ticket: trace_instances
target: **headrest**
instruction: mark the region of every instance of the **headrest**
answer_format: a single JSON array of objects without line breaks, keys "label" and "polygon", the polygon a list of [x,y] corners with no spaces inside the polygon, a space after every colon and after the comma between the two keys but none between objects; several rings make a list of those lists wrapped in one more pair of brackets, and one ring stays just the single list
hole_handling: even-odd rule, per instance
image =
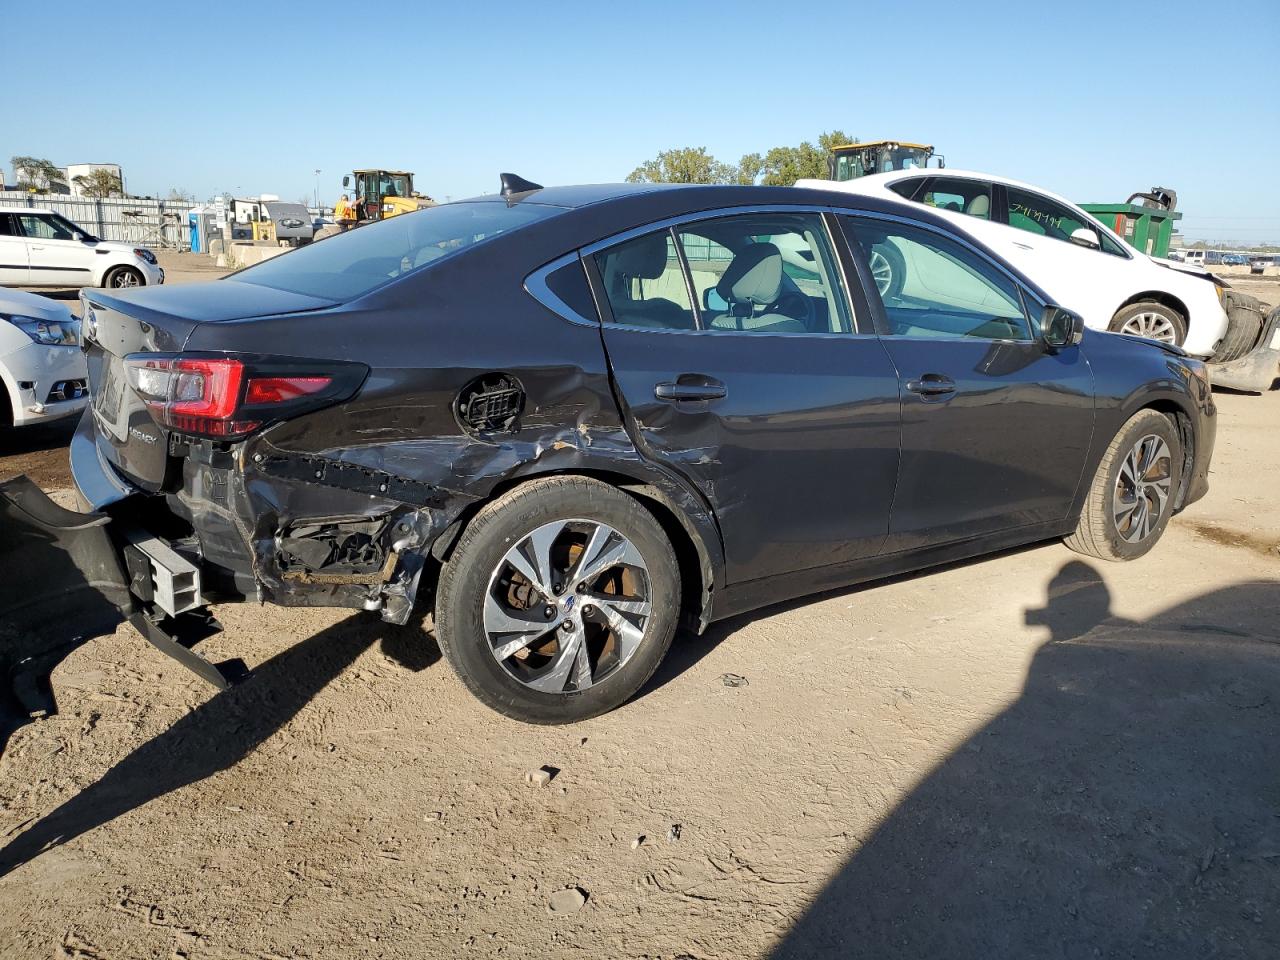
[{"label": "headrest", "polygon": [[716,287],[717,291],[725,301],[748,302],[757,305],[773,304],[777,299],[781,288],[783,260],[778,249],[773,243],[759,242],[748,246],[735,256]]},{"label": "headrest", "polygon": [[965,211],[967,214],[978,217],[985,217],[989,215],[990,202],[989,197],[985,194],[980,194],[972,199],[968,204]]},{"label": "headrest", "polygon": [[610,270],[630,278],[649,279],[656,279],[666,271],[668,234],[662,232],[639,238],[623,245],[618,248],[611,259]]}]

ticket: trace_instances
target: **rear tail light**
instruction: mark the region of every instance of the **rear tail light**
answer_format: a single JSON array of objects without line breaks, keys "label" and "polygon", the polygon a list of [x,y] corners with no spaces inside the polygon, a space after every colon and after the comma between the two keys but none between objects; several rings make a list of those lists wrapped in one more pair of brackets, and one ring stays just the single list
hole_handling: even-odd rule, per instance
[{"label": "rear tail light", "polygon": [[138,354],[125,358],[131,385],[143,399],[156,422],[180,433],[219,439],[238,439],[267,424],[350,398],[368,373],[364,365],[341,362],[320,362],[217,356]]}]

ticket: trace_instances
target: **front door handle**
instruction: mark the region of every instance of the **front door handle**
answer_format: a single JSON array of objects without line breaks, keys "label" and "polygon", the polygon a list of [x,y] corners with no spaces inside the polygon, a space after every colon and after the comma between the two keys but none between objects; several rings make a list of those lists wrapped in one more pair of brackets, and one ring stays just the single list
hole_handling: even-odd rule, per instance
[{"label": "front door handle", "polygon": [[686,375],[681,376],[674,382],[669,381],[656,383],[653,393],[657,399],[675,401],[704,401],[724,398],[727,393],[725,385],[717,380],[699,375]]},{"label": "front door handle", "polygon": [[908,381],[907,390],[925,396],[935,396],[951,394],[956,391],[956,384],[952,379],[943,375],[930,373],[924,375],[920,378]]}]

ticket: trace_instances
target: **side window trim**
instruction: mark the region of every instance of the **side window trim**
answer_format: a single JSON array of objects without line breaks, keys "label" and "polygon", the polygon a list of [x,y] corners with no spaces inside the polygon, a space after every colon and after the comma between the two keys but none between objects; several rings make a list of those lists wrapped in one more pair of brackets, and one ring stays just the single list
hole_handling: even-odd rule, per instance
[{"label": "side window trim", "polygon": [[599,301],[591,284],[590,274],[578,252],[574,251],[554,260],[530,273],[525,279],[524,288],[532,297],[545,307],[569,322],[595,327],[599,326],[600,318],[590,319],[582,315],[552,291],[547,281],[549,275],[562,268],[577,262],[584,270],[593,298],[599,311]]},{"label": "side window trim", "polygon": [[668,236],[676,252],[693,315],[695,332],[705,329],[702,316],[701,305],[698,300],[690,266],[677,227],[673,225],[668,228]]},{"label": "side window trim", "polygon": [[[956,243],[1013,284],[1019,295],[1033,338],[1040,334],[1039,313],[1048,302],[1033,290],[1027,287],[1024,281],[966,238],[922,221],[876,211],[847,208],[833,208],[832,213],[841,218],[851,217],[897,223],[925,231]],[[864,294],[868,300],[871,314],[879,335],[883,337],[893,336],[878,289],[874,298],[869,295],[874,285],[865,257],[853,251],[854,245],[845,234],[846,242],[863,280]],[[1038,310],[1031,309],[1031,305],[1038,305]],[[842,230],[849,229],[842,224]]]}]

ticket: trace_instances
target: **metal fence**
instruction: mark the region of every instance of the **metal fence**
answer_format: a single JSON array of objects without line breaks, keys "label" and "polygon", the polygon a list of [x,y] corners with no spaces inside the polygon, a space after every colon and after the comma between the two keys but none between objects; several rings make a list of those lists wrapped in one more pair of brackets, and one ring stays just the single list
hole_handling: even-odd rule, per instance
[{"label": "metal fence", "polygon": [[40,208],[53,210],[101,239],[120,241],[154,248],[189,249],[190,237],[188,214],[195,207],[185,201],[170,201],[135,199],[104,199],[72,198],[64,195],[0,192],[0,209]]}]

